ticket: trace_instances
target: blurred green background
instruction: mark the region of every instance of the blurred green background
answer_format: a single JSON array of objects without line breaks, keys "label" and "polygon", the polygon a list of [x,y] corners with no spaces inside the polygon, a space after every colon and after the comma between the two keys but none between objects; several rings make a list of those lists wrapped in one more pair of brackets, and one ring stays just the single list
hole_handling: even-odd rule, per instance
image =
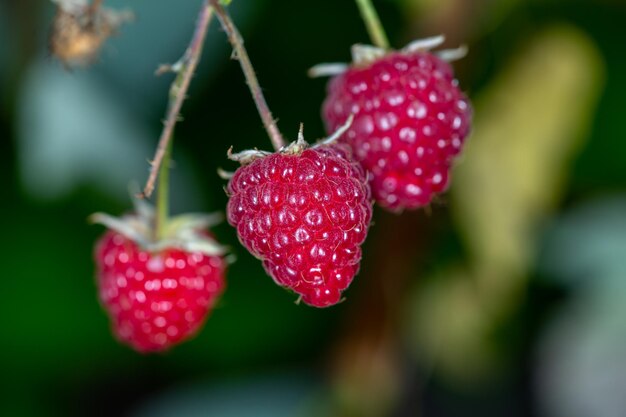
[{"label": "blurred green background", "polygon": [[[234,230],[224,223],[214,230],[221,241],[231,246],[238,259],[228,270],[228,290],[197,338],[161,355],[142,356],[115,342],[96,297],[91,247],[103,228],[86,224],[87,215],[99,210],[117,215],[129,209],[127,183],[144,181],[161,126],[171,76],[152,76],[158,64],[176,61],[187,45],[201,1],[107,0],[107,6],[132,9],[138,18],[106,43],[92,68],[67,71],[47,53],[47,36],[55,7],[50,1],[0,0],[0,179],[2,183],[0,317],[0,416],[502,416],[593,417],[626,416],[626,106],[626,3],[618,0],[381,0],[375,2],[393,44],[399,48],[413,39],[445,32],[448,48],[467,43],[470,54],[454,65],[461,85],[476,105],[474,131],[454,171],[452,189],[427,210],[395,216],[376,210],[359,277],[354,281],[343,304],[322,311],[295,304],[292,296],[276,287],[256,261],[239,246]],[[367,33],[351,0],[234,0],[231,6],[272,109],[285,136],[294,137],[301,121],[309,139],[325,136],[319,114],[326,81],[307,79],[305,70],[320,62],[347,62],[350,44],[367,42]],[[229,60],[230,48],[214,21],[176,133],[172,194],[173,211],[223,211],[227,199],[215,170],[235,168],[224,156],[228,148],[270,147],[236,61]]]}]

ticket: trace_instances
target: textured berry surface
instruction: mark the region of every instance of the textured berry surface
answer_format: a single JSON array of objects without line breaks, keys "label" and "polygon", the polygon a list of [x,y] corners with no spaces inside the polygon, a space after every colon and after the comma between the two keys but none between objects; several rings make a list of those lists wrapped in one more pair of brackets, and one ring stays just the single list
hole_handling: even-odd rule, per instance
[{"label": "textured berry surface", "polygon": [[341,292],[347,288],[358,271],[361,258],[361,245],[366,237],[372,213],[372,205],[367,179],[361,167],[347,158],[351,150],[345,145],[327,145],[306,149],[297,155],[272,154],[239,168],[229,183],[227,189],[230,198],[227,209],[229,223],[236,227],[240,241],[253,255],[262,260],[266,270],[276,283],[299,294],[305,303],[318,307],[325,307],[338,303],[341,298]]},{"label": "textured berry surface", "polygon": [[332,132],[345,122],[350,113],[354,113],[355,117],[351,127],[341,140],[347,141],[352,147],[355,157],[371,175],[372,194],[379,204],[393,210],[409,209],[427,205],[435,194],[445,191],[449,184],[449,172],[453,159],[460,151],[470,128],[471,110],[468,100],[458,87],[451,68],[448,63],[427,52],[402,53],[394,51],[365,66],[354,65],[348,70],[330,80],[322,112],[328,131]]},{"label": "textured berry surface", "polygon": [[215,302],[224,289],[224,279],[225,261],[218,256],[211,256],[198,252],[189,253],[178,249],[168,249],[158,253],[151,253],[142,249],[134,242],[119,233],[108,231],[97,243],[95,256],[97,265],[97,281],[101,303],[112,319],[113,333],[121,340],[141,352],[158,351],[165,350],[195,334],[202,325]]}]

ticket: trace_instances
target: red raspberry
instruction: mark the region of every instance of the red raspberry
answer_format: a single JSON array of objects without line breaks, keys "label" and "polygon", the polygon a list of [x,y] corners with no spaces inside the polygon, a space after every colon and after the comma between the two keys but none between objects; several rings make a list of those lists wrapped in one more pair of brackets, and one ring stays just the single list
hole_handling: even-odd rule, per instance
[{"label": "red raspberry", "polygon": [[327,307],[340,302],[341,294],[349,285],[358,271],[361,258],[361,245],[366,237],[372,214],[372,205],[366,175],[360,166],[346,158],[351,152],[346,145],[333,144],[319,146],[293,152],[282,152],[263,156],[238,169],[228,184],[227,191],[230,197],[227,208],[228,222],[237,228],[239,240],[252,254],[263,261],[264,268],[277,284],[297,292],[306,304],[317,307]]},{"label": "red raspberry", "polygon": [[[190,250],[167,246],[156,250],[147,250],[121,233],[109,229],[97,243],[95,253],[97,268],[97,281],[101,303],[111,318],[113,332],[119,340],[141,352],[162,351],[193,336],[201,327],[224,288],[225,260],[218,255],[210,255],[198,245],[198,250]],[[197,231],[200,241],[209,239],[201,231]],[[135,216],[127,216],[126,220],[135,218]]]},{"label": "red raspberry", "polygon": [[322,112],[328,131],[334,131],[353,112],[355,121],[342,139],[351,145],[356,158],[371,175],[371,184],[374,197],[378,203],[392,210],[412,209],[429,204],[435,194],[445,191],[449,184],[449,173],[453,159],[460,151],[470,128],[471,110],[469,100],[459,89],[450,65],[439,57],[423,50],[410,50],[401,52],[390,52],[371,60],[363,60],[352,65],[344,72],[330,80]]}]

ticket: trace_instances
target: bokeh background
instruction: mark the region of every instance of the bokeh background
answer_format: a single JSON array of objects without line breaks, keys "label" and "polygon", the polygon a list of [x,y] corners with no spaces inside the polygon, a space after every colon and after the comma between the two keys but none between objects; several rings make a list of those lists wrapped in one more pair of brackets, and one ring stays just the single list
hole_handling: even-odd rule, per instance
[{"label": "bokeh background", "polygon": [[[626,25],[626,4],[619,0],[375,0],[393,44],[399,48],[414,38],[446,33],[448,48],[467,43],[470,55],[454,64],[461,85],[475,103],[474,131],[455,169],[451,190],[426,210],[394,216],[377,210],[364,253],[362,269],[342,304],[322,311],[300,305],[264,275],[261,265],[239,246],[234,230],[224,223],[214,230],[220,240],[231,246],[238,259],[228,270],[228,290],[198,337],[165,354],[141,356],[113,340],[96,296],[92,247],[103,228],[86,224],[87,215],[99,210],[117,215],[129,209],[128,183],[144,181],[161,126],[171,75],[153,76],[158,64],[176,61],[187,45],[201,1],[106,0],[107,6],[132,9],[138,18],[106,43],[93,67],[67,71],[47,51],[47,37],[54,11],[52,2],[37,0],[0,0],[0,179],[2,186],[0,218],[0,416],[275,416],[447,416],[626,417]],[[306,70],[318,62],[347,62],[351,45],[368,39],[352,0],[234,0],[231,9],[240,27],[270,105],[285,135],[295,137],[300,121],[309,140],[325,135],[319,114],[326,81],[307,79]],[[236,62],[229,60],[230,48],[214,21],[175,136],[172,204],[174,211],[223,211],[227,199],[215,170],[235,168],[224,156],[228,148],[270,147]]]}]

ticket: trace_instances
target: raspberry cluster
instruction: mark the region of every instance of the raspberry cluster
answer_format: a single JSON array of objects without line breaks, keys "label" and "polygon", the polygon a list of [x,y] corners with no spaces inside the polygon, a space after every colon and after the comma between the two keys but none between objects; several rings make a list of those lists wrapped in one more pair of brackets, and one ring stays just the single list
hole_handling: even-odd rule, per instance
[{"label": "raspberry cluster", "polygon": [[350,161],[350,149],[344,145],[335,144],[308,148],[293,154],[279,152],[265,156],[239,168],[226,188],[230,197],[227,208],[228,222],[237,229],[240,241],[253,255],[262,260],[264,268],[276,283],[299,294],[305,303],[317,307],[325,307],[338,303],[341,298],[341,292],[347,288],[358,271],[362,254],[360,246],[365,241],[372,214],[372,204],[366,175],[359,165]]},{"label": "raspberry cluster", "polygon": [[354,122],[342,139],[352,147],[355,157],[371,175],[372,192],[377,203],[392,210],[412,209],[429,204],[435,194],[445,191],[449,184],[451,167],[454,157],[458,155],[469,132],[472,111],[468,99],[460,90],[450,65],[439,57],[427,51],[389,52],[370,62],[352,64],[346,71],[330,80],[322,112],[328,131],[332,132],[345,121],[350,114],[354,114]]}]

